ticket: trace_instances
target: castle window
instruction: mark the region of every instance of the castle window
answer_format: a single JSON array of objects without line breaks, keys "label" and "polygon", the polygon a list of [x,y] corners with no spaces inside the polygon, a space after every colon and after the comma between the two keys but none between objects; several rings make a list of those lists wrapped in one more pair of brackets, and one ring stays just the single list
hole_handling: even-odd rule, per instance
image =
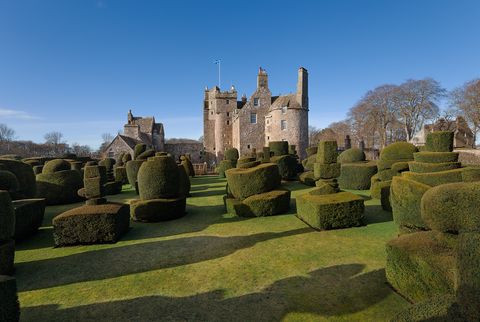
[{"label": "castle window", "polygon": [[213,111],[211,111],[211,115],[213,115]]},{"label": "castle window", "polygon": [[229,113],[229,112],[226,113],[227,115],[228,118],[230,116]]},{"label": "castle window", "polygon": [[229,125],[230,124],[228,119],[227,121],[227,125]]},{"label": "castle window", "polygon": [[250,149],[250,145],[247,145],[247,148]]},{"label": "castle window", "polygon": [[287,128],[287,121],[285,120],[281,120],[281,130],[286,130]]},{"label": "castle window", "polygon": [[229,104],[229,100],[227,98],[226,103],[227,104]]},{"label": "castle window", "polygon": [[254,98],[254,102],[253,105],[255,106],[259,106],[259,98]]},{"label": "castle window", "polygon": [[251,113],[250,118],[250,123],[252,124],[256,124],[257,122],[257,114],[255,113]]},{"label": "castle window", "polygon": [[287,106],[283,106],[282,109],[282,114],[286,114],[287,110]]}]

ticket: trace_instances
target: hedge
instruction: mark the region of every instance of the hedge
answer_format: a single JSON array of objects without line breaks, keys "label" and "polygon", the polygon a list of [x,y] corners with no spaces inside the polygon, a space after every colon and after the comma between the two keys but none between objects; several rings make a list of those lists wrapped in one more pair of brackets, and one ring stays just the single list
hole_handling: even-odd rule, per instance
[{"label": "hedge", "polygon": [[14,261],[15,245],[15,241],[12,239],[8,239],[10,240],[6,240],[0,241],[0,275],[12,275],[14,271]]},{"label": "hedge", "polygon": [[286,155],[282,156],[277,156],[271,157],[270,161],[277,164],[281,178],[285,180],[292,180],[296,178],[297,176],[297,160],[294,156],[290,155]]},{"label": "hedge", "polygon": [[42,172],[44,174],[54,173],[60,171],[67,170],[71,170],[71,166],[70,163],[62,159],[55,159],[45,163]]},{"label": "hedge", "polygon": [[260,162],[262,161],[253,161],[249,162],[237,163],[237,168],[244,168],[242,169],[250,168],[254,167],[262,163]]},{"label": "hedge", "polygon": [[388,211],[392,211],[392,209],[390,199],[390,185],[380,185],[380,196],[381,206],[383,210]]},{"label": "hedge", "polygon": [[234,162],[231,160],[222,160],[219,165],[217,169],[219,177],[224,178],[225,178],[225,171],[229,169],[237,167],[236,166],[236,161]]},{"label": "hedge", "polygon": [[273,156],[277,156],[286,155],[288,154],[288,148],[289,146],[287,141],[271,141],[273,142],[269,142],[269,144],[270,152],[271,152]]},{"label": "hedge", "polygon": [[131,186],[135,188],[137,180],[138,174],[138,172],[141,166],[145,161],[143,160],[131,160],[126,163],[126,168],[128,181]]},{"label": "hedge", "polygon": [[38,174],[40,174],[43,170],[43,165],[39,165],[37,166],[33,166],[33,172],[35,176]]},{"label": "hedge", "polygon": [[315,186],[315,182],[314,175],[313,171],[305,171],[299,175],[299,181],[304,184],[310,186]]},{"label": "hedge", "polygon": [[44,173],[37,175],[37,198],[46,198],[47,205],[66,204],[80,201],[77,191],[83,186],[83,181],[79,172],[74,170],[66,170],[53,173],[45,174]]},{"label": "hedge", "polygon": [[306,148],[306,151],[307,157],[314,156],[316,156],[318,150],[318,146],[312,146],[314,147],[310,147]]},{"label": "hedge", "polygon": [[173,158],[169,157],[155,157],[155,160],[149,161],[142,164],[138,173],[138,185],[140,197],[143,200],[163,198],[170,198],[178,196],[180,176],[177,165]]},{"label": "hedge", "polygon": [[480,168],[471,167],[467,167],[462,169],[462,181],[467,182],[471,182],[480,181]]},{"label": "hedge", "polygon": [[308,157],[302,161],[302,164],[306,170],[310,170],[313,171],[313,167],[315,162],[316,162],[316,155],[313,155]]},{"label": "hedge", "polygon": [[20,188],[21,189],[14,193],[11,193],[12,199],[27,199],[35,197],[36,189],[36,182],[35,175],[31,166],[21,161],[12,160],[4,159],[0,159],[0,165],[4,167],[4,170],[7,170],[11,172],[16,176],[19,183]]},{"label": "hedge", "polygon": [[96,177],[100,178],[100,181],[102,185],[106,183],[107,183],[107,174],[106,167],[104,166],[98,165],[94,165],[92,166],[85,166],[84,169],[84,178],[96,178]]},{"label": "hedge", "polygon": [[318,178],[325,179],[336,178],[340,176],[341,170],[341,164],[339,163],[334,163],[326,164],[318,162],[314,163],[314,175],[316,179],[320,179]]},{"label": "hedge", "polygon": [[191,185],[189,177],[186,172],[185,168],[181,163],[179,166],[178,164],[179,181],[178,194],[179,196],[188,197],[190,194]]},{"label": "hedge", "polygon": [[434,152],[449,152],[453,151],[454,136],[454,132],[450,131],[436,131],[427,134],[425,146],[427,151]]},{"label": "hedge", "polygon": [[471,231],[480,231],[480,216],[476,215],[480,207],[480,183],[451,183],[438,186],[431,189],[425,193],[421,201],[421,212],[422,218],[430,228],[438,231],[459,233]]},{"label": "hedge", "polygon": [[284,213],[288,211],[290,204],[290,190],[273,190],[271,191],[250,196],[234,206],[235,214],[242,217],[259,217],[276,215]]},{"label": "hedge", "polygon": [[378,174],[377,178],[381,181],[387,181],[392,180],[393,177],[398,175],[400,174],[396,171],[392,169],[386,169],[388,170],[383,170],[378,172]]},{"label": "hedge", "polygon": [[122,161],[125,166],[127,162],[132,160],[132,157],[130,153],[125,153],[122,158]]},{"label": "hedge", "polygon": [[151,149],[148,149],[146,150],[138,155],[137,154],[136,160],[147,160],[148,158],[156,156],[156,154],[155,150]]},{"label": "hedge", "polygon": [[181,163],[185,170],[188,177],[194,177],[195,175],[195,171],[192,163],[189,158],[185,156],[181,156]]},{"label": "hedge", "polygon": [[316,163],[325,164],[329,164],[336,163],[338,154],[337,153],[337,142],[335,141],[321,141],[318,146],[318,150],[316,156]]},{"label": "hedge", "polygon": [[118,181],[112,181],[104,184],[104,187],[105,195],[116,195],[121,193],[122,189],[122,182]]},{"label": "hedge", "polygon": [[370,190],[371,194],[371,197],[377,199],[382,199],[382,190],[386,189],[390,190],[392,180],[382,181],[371,180],[371,186]]},{"label": "hedge", "polygon": [[224,156],[225,160],[235,160],[235,161],[239,159],[239,151],[235,148],[230,148],[225,151],[225,155]]},{"label": "hedge", "polygon": [[98,165],[103,166],[106,168],[106,172],[112,172],[115,164],[116,164],[116,160],[112,158],[106,158],[98,162]]},{"label": "hedge", "polygon": [[461,163],[460,162],[456,162],[434,163],[428,163],[422,162],[413,161],[409,162],[409,167],[410,171],[419,173],[423,173],[436,172],[449,170],[456,169],[461,167]]},{"label": "hedge", "polygon": [[459,304],[461,314],[465,321],[477,321],[480,315],[480,306],[479,304],[480,292],[480,234],[477,230],[476,232],[463,233],[459,237],[457,251],[457,264],[458,268],[457,281],[457,300]]},{"label": "hedge", "polygon": [[134,155],[133,159],[136,160],[140,154],[144,152],[147,148],[146,144],[136,144],[134,148]]},{"label": "hedge", "polygon": [[380,160],[404,160],[408,159],[413,160],[413,153],[417,152],[417,148],[413,144],[406,142],[396,142],[387,146],[381,150],[380,155]]},{"label": "hedge", "polygon": [[12,277],[8,276],[0,276],[0,321],[11,322],[15,322],[19,321],[20,315],[20,307],[17,295],[16,279]]},{"label": "hedge", "polygon": [[402,177],[407,179],[412,180],[434,187],[440,185],[457,182],[462,182],[462,174],[464,171],[464,169],[458,169],[443,171],[428,173],[420,173],[407,171],[402,173]]},{"label": "hedge", "polygon": [[13,201],[13,206],[15,210],[15,230],[14,237],[16,241],[25,239],[36,233],[43,222],[46,204],[45,199],[26,199],[22,200]]},{"label": "hedge", "polygon": [[15,214],[14,209],[10,195],[7,191],[0,190],[0,241],[10,240],[14,236],[15,218]]},{"label": "hedge", "polygon": [[345,163],[341,164],[341,173],[339,177],[338,176],[338,181],[340,188],[345,189],[366,190],[370,188],[372,176],[377,173],[377,165],[373,162],[357,162],[355,163]]},{"label": "hedge", "polygon": [[418,153],[414,153],[414,161],[420,162],[433,163],[455,162],[458,162],[459,157],[459,153],[457,152],[416,152]]},{"label": "hedge", "polygon": [[114,175],[115,181],[118,181],[122,183],[123,184],[127,184],[128,182],[128,178],[127,174],[126,167],[122,166],[118,166],[114,168]]},{"label": "hedge", "polygon": [[391,319],[391,322],[399,322],[432,321],[430,322],[439,321],[437,322],[443,321],[458,322],[463,321],[457,307],[453,304],[457,298],[451,294],[443,294],[441,295],[437,295],[422,302],[417,303],[400,312]]},{"label": "hedge", "polygon": [[7,170],[0,170],[0,190],[5,190],[9,192],[9,193],[13,193],[17,192],[20,188],[20,185],[18,181],[16,176],[11,172]]},{"label": "hedge", "polygon": [[403,163],[407,162],[412,161],[412,157],[411,159],[406,159],[388,160],[377,160],[377,163],[378,171],[382,171],[384,170],[391,169],[394,164],[399,163]]},{"label": "hedge", "polygon": [[227,170],[226,175],[228,184],[233,196],[237,199],[242,200],[252,195],[270,191],[278,187],[282,183],[277,164],[265,163],[252,168],[244,169],[240,169],[236,168]]},{"label": "hedge", "polygon": [[364,212],[364,202],[361,197],[349,192],[338,192],[340,193],[321,195],[308,193],[297,196],[297,216],[306,223],[315,229],[323,230],[343,228],[359,226],[363,224]]},{"label": "hedge", "polygon": [[269,147],[263,147],[263,150],[262,163],[269,163],[270,161],[271,154],[270,149]]},{"label": "hedge", "polygon": [[57,216],[53,220],[53,234],[55,246],[63,246],[83,244],[114,243],[118,241],[122,235],[128,231],[130,218],[128,204],[108,203],[101,205],[86,205],[69,210]]},{"label": "hedge", "polygon": [[181,197],[177,198],[162,199],[140,200],[135,200],[130,203],[130,215],[133,220],[143,222],[156,222],[170,220],[179,218],[185,215],[186,203],[186,197]]},{"label": "hedge", "polygon": [[337,162],[342,163],[349,163],[365,161],[366,159],[365,153],[360,149],[358,148],[351,148],[346,150],[341,153],[340,154],[337,159]]},{"label": "hedge", "polygon": [[424,231],[402,235],[388,242],[386,246],[386,265],[385,270],[387,279],[394,289],[409,300],[414,302],[423,301],[440,294],[453,294],[454,288],[456,268],[455,261],[455,250],[456,240],[454,236],[433,231]]},{"label": "hedge", "polygon": [[396,172],[399,173],[406,171],[409,171],[409,162],[405,161],[401,161],[393,163],[391,169]]},{"label": "hedge", "polygon": [[421,230],[428,229],[428,227],[421,217],[421,201],[422,197],[427,190],[431,189],[431,186],[401,177],[395,176],[392,180],[390,194],[391,192],[390,199],[392,210],[394,223],[398,226],[404,226],[411,229],[419,229]]},{"label": "hedge", "polygon": [[238,159],[236,165],[237,167],[241,164],[254,162],[256,161],[256,157],[245,157]]},{"label": "hedge", "polygon": [[315,185],[317,188],[309,192],[310,194],[315,195],[333,194],[339,192],[338,185],[338,184],[326,182],[322,180],[317,180],[319,181],[316,181]]}]

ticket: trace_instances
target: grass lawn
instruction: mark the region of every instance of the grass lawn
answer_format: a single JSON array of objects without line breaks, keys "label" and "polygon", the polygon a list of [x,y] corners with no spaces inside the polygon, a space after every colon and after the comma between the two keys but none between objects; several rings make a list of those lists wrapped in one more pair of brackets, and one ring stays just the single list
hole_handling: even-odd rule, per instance
[{"label": "grass lawn", "polygon": [[[395,236],[395,228],[390,213],[382,211],[378,200],[366,200],[366,227],[318,232],[307,226],[295,216],[294,197],[310,189],[296,182],[286,184],[292,191],[292,211],[287,215],[249,219],[239,218],[224,214],[222,199],[226,180],[215,177],[199,177],[192,180],[192,197],[188,199],[187,215],[182,219],[160,223],[132,223],[130,231],[116,244],[53,248],[51,220],[54,216],[77,205],[48,207],[43,226],[38,234],[17,245],[15,261],[22,321],[279,321],[386,321],[410,304],[388,286],[385,276],[385,242]],[[109,201],[126,201],[136,197],[133,191],[128,190],[119,195],[110,197]],[[356,191],[368,198],[369,193]]]}]

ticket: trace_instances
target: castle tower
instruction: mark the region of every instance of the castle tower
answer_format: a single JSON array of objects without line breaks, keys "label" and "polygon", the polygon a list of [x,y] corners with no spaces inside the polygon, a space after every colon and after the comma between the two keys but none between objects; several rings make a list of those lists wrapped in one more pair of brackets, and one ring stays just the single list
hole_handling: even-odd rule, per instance
[{"label": "castle tower", "polygon": [[298,71],[298,77],[297,86],[296,99],[299,105],[304,108],[308,109],[309,105],[308,98],[308,72],[305,68],[301,67],[300,67]]}]

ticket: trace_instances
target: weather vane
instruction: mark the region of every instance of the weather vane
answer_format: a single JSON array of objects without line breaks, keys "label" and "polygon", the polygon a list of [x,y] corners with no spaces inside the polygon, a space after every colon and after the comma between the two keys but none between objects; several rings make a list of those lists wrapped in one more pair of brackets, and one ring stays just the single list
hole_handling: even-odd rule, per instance
[{"label": "weather vane", "polygon": [[221,88],[221,61],[220,59],[216,59],[214,62],[218,67],[218,87]]}]

